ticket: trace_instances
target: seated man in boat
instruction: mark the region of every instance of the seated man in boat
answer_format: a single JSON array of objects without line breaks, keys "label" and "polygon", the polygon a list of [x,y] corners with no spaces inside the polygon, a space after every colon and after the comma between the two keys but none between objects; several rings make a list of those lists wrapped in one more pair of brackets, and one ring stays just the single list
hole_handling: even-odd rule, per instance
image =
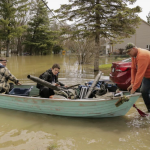
[{"label": "seated man in boat", "polygon": [[0,60],[0,93],[4,93],[8,94],[10,89],[10,83],[9,85],[8,80],[10,80],[14,82],[15,84],[20,85],[22,84],[19,82],[19,81],[15,76],[10,73],[10,72],[6,67],[7,62],[6,58],[1,57]]},{"label": "seated man in boat", "polygon": [[[51,83],[52,84],[56,86],[64,86],[64,84],[58,81],[58,75],[60,68],[59,64],[54,64],[51,69],[48,70],[42,74],[41,74],[39,78]],[[53,90],[49,88],[39,84],[37,84],[37,88],[38,88],[40,89],[39,93],[41,97],[47,98],[51,98],[49,97],[55,94]]]}]

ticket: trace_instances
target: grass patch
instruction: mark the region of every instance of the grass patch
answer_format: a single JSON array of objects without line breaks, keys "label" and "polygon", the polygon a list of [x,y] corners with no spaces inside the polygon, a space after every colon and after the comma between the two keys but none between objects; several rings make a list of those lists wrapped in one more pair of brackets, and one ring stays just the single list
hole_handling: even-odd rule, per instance
[{"label": "grass patch", "polygon": [[116,61],[118,61],[126,59],[130,57],[131,56],[125,55],[127,56],[122,55],[124,56],[119,55],[121,56],[116,56],[114,57]]},{"label": "grass patch", "polygon": [[110,72],[111,72],[111,68],[112,64],[104,64],[99,66],[100,72],[101,70],[104,74],[104,76],[109,76]]},{"label": "grass patch", "polygon": [[102,64],[104,65],[100,65],[99,68],[111,68],[112,64]]}]

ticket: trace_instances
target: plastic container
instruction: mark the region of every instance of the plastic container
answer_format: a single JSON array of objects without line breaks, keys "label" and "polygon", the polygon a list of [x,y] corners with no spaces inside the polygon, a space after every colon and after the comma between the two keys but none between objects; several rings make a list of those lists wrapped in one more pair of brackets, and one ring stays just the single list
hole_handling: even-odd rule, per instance
[{"label": "plastic container", "polygon": [[30,92],[29,89],[21,88],[14,88],[8,93],[11,95],[25,96],[29,96]]}]

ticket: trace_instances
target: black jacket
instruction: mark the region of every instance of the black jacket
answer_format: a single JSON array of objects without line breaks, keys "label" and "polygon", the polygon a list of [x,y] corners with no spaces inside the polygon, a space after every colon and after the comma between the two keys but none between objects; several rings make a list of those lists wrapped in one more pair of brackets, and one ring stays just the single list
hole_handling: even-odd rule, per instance
[{"label": "black jacket", "polygon": [[[58,83],[62,86],[64,86],[64,84],[58,81],[58,75],[55,75],[53,74],[51,69],[48,70],[39,76],[39,78],[48,82],[52,83],[53,82]],[[39,89],[43,87],[43,85],[37,84],[37,88],[39,88]]]}]

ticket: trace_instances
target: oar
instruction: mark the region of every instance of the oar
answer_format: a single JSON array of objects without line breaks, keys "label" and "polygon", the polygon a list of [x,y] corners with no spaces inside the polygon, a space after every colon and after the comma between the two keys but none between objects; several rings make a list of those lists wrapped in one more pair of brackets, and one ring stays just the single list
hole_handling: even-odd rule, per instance
[{"label": "oar", "polygon": [[91,94],[95,86],[101,77],[102,76],[102,72],[100,70],[99,72],[95,78],[94,81],[88,91],[85,97],[85,98],[89,98],[89,97]]},{"label": "oar", "polygon": [[[133,104],[133,107],[136,108],[136,109],[141,116],[141,117],[145,117],[149,115],[145,113],[144,112],[137,108],[135,104]],[[129,89],[129,91],[130,91],[130,90]]]},{"label": "oar", "polygon": [[133,104],[133,107],[136,108],[136,109],[141,116],[144,117],[148,116],[148,114],[144,113],[144,112],[137,108],[135,104]]}]

